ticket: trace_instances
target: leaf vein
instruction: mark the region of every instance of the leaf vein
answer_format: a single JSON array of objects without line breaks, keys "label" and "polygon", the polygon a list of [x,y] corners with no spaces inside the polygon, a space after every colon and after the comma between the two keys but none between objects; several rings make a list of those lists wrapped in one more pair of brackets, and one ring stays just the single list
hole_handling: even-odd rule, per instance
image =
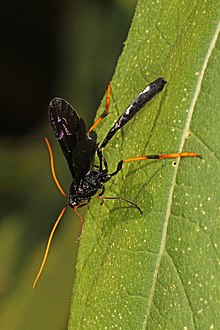
[{"label": "leaf vein", "polygon": [[[169,220],[171,214],[171,210],[174,191],[176,184],[176,180],[179,166],[180,162],[179,158],[176,163],[176,167],[175,167],[170,190],[168,197],[167,208],[164,224],[163,226],[160,247],[157,260],[156,261],[151,290],[150,292],[148,305],[147,308],[146,315],[143,322],[143,329],[146,329],[149,316],[154,297],[158,275],[163,255],[165,251],[166,240],[167,236],[167,231]],[[193,113],[197,100],[199,96],[205,71],[206,69],[213,50],[215,47],[220,29],[220,22],[219,22],[212,39],[205,57],[197,83],[195,91],[186,120],[186,122],[179,148],[179,152],[182,152],[190,125]]]}]

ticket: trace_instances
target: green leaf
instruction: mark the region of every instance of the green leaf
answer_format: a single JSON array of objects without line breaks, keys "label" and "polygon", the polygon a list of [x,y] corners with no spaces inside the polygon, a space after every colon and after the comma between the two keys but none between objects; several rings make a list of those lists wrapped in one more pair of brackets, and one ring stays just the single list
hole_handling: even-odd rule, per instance
[{"label": "green leaf", "polygon": [[[219,57],[218,24],[219,14],[216,1],[175,1],[139,1],[130,31],[112,81],[112,96],[109,115],[97,129],[100,143],[112,125],[125,108],[148,83],[159,76],[164,76],[168,83],[164,90],[158,95],[129,123],[112,140],[105,150],[105,157],[109,164],[109,172],[114,171],[119,160],[141,155],[182,151],[193,151],[203,155],[203,160],[195,158],[185,158],[174,162],[170,160],[126,163],[121,172],[105,185],[107,196],[120,196],[128,198],[138,204],[144,210],[144,217],[138,211],[125,203],[117,201],[106,201],[102,208],[95,197],[90,204],[84,226],[84,233],[80,243],[76,279],[73,292],[69,329],[209,329],[220,328],[219,312],[220,308],[220,247],[219,243],[220,231],[220,166],[219,132],[220,120],[218,112],[220,82],[218,78],[219,66]],[[103,111],[104,103],[102,103],[99,114]]]}]

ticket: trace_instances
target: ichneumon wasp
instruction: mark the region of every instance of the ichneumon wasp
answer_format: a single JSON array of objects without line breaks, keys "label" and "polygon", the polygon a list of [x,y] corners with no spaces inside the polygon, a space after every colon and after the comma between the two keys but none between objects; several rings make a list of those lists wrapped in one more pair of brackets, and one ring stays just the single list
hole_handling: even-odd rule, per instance
[{"label": "ichneumon wasp", "polygon": [[[49,237],[44,257],[40,268],[33,285],[35,287],[43,269],[54,232],[68,205],[73,209],[80,220],[82,229],[83,217],[78,213],[77,209],[89,203],[90,199],[99,191],[98,197],[102,199],[102,203],[106,199],[119,199],[129,203],[136,208],[142,213],[142,210],[133,202],[122,197],[110,197],[104,196],[105,189],[103,185],[121,170],[124,163],[150,159],[161,159],[183,157],[197,157],[201,158],[201,156],[193,152],[172,153],[157,155],[146,155],[122,160],[119,162],[115,171],[110,174],[108,170],[108,164],[103,155],[103,151],[116,132],[120,129],[130,120],[158,93],[162,91],[166,83],[165,79],[160,77],[149,84],[134,100],[126,109],[109,131],[99,147],[95,136],[90,134],[100,122],[109,114],[110,94],[110,85],[108,85],[105,110],[87,132],[84,120],[82,119],[68,102],[61,98],[56,97],[49,103],[49,117],[55,136],[59,143],[71,173],[73,181],[71,183],[68,197],[64,192],[58,181],[55,173],[53,155],[48,139],[45,139],[50,154],[51,170],[55,182],[62,195],[67,198],[67,204],[62,210],[53,228]],[[99,160],[99,165],[97,168],[92,164],[96,152]]]}]

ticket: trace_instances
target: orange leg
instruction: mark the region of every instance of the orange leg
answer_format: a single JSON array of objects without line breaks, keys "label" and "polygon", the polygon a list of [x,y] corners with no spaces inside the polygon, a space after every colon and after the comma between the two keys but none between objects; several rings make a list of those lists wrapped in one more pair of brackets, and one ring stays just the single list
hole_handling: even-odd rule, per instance
[{"label": "orange leg", "polygon": [[106,94],[106,103],[104,112],[101,115],[94,123],[89,129],[87,133],[88,134],[90,134],[101,121],[109,114],[109,110],[107,109],[109,109],[110,99],[110,92],[111,88],[109,83],[108,86]]},{"label": "orange leg", "polygon": [[80,240],[82,236],[83,232],[83,223],[84,219],[79,213],[77,210],[78,207],[77,206],[73,208],[74,211],[76,215],[80,221],[81,229],[80,235],[77,239],[76,242],[78,243]]},{"label": "orange leg", "polygon": [[122,168],[123,163],[131,162],[136,161],[152,159],[166,159],[171,158],[190,157],[195,157],[202,158],[199,154],[191,152],[183,152],[181,153],[175,153],[156,155],[149,155],[136,157],[123,160],[121,160],[118,164],[116,171],[110,174],[110,176],[113,176],[117,174]]}]

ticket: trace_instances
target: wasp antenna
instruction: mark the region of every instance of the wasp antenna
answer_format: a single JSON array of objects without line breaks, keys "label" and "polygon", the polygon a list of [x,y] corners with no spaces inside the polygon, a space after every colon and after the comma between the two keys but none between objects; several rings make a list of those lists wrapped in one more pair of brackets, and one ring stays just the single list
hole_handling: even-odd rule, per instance
[{"label": "wasp antenna", "polygon": [[53,178],[56,185],[59,190],[63,196],[67,198],[67,195],[65,193],[58,180],[55,172],[54,161],[54,159],[52,149],[48,139],[46,137],[45,140],[49,153],[50,159],[50,165]]},{"label": "wasp antenna", "polygon": [[61,212],[54,225],[51,231],[46,247],[43,259],[38,272],[33,284],[32,288],[34,289],[43,270],[49,251],[53,236],[56,229],[66,209],[66,207],[64,207]]}]

